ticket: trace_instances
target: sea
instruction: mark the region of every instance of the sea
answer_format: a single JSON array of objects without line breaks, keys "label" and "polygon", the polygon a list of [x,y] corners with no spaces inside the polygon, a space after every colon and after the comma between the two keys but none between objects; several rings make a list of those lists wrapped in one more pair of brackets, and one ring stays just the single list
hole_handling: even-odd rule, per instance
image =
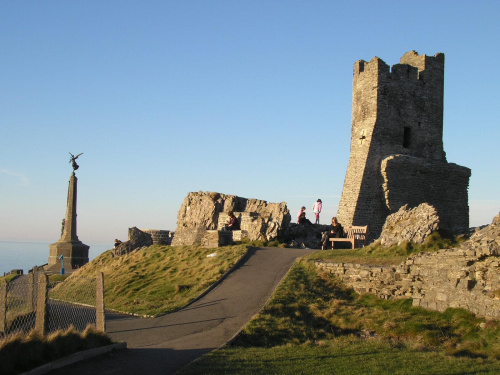
[{"label": "sea", "polygon": [[[14,269],[22,269],[26,275],[26,273],[35,266],[47,265],[49,253],[49,243],[27,242],[16,242],[0,241],[0,277]],[[105,251],[113,248],[113,244],[101,244],[99,245],[89,245],[89,261],[93,259]]]}]

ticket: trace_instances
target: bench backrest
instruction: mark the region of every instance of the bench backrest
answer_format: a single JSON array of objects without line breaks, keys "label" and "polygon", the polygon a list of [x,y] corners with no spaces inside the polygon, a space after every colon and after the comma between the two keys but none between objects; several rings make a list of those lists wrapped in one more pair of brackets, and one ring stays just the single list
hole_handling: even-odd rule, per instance
[{"label": "bench backrest", "polygon": [[346,231],[347,235],[347,238],[351,238],[357,235],[362,239],[366,236],[368,229],[368,225],[364,226],[351,226],[347,227]]}]

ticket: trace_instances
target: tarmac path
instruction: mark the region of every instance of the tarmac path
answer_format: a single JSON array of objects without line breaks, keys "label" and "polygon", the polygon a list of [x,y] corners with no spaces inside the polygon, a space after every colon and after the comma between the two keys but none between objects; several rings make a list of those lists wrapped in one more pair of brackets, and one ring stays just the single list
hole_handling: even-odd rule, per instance
[{"label": "tarmac path", "polygon": [[220,347],[234,337],[254,315],[260,311],[297,258],[316,250],[303,249],[251,248],[243,259],[226,278],[207,294],[195,302],[176,312],[152,319],[146,319],[116,314],[106,314],[106,331],[115,342],[127,342],[127,349],[113,352],[52,371],[52,375],[76,375],[97,374],[101,375],[114,374],[124,375],[139,374],[172,374],[200,356]]}]

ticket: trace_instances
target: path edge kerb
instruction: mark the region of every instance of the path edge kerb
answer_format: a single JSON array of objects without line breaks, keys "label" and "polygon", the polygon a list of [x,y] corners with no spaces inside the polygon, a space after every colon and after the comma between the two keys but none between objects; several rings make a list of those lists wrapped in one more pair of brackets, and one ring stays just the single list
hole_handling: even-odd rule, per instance
[{"label": "path edge kerb", "polygon": [[21,375],[42,375],[48,373],[53,370],[79,362],[83,360],[98,356],[115,350],[120,350],[128,348],[126,343],[115,343],[117,344],[112,344],[74,353],[68,356],[45,364],[28,371],[20,374]]}]

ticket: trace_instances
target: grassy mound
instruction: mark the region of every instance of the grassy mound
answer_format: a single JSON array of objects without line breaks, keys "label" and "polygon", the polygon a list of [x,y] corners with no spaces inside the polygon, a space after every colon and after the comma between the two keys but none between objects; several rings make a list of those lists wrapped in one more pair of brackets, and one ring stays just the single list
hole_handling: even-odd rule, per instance
[{"label": "grassy mound", "polygon": [[[51,297],[69,301],[78,300],[84,294],[78,292],[84,288],[85,279],[95,277],[96,272],[103,272],[105,281],[105,302],[106,308],[126,312],[144,315],[155,316],[180,308],[196,297],[213,284],[238,261],[247,249],[246,245],[231,246],[212,249],[208,249],[197,246],[188,246],[174,247],[154,245],[119,257],[114,257],[111,251],[105,252],[67,278],[57,289],[51,292]],[[93,305],[92,300],[79,302]]]}]

